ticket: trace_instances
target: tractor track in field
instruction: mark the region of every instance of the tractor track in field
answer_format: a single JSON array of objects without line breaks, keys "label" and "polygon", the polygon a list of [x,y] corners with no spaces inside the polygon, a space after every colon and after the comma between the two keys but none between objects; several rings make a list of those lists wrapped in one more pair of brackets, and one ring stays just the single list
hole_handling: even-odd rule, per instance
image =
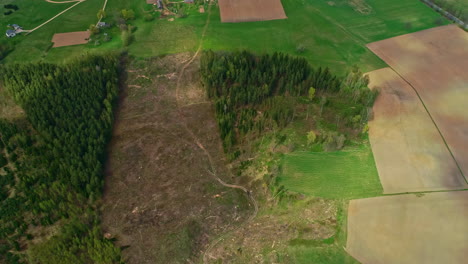
[{"label": "tractor track in field", "polygon": [[[217,174],[211,154],[207,150],[190,128],[188,127],[186,122],[182,122],[183,125],[186,131],[190,136],[193,140],[193,141],[204,154],[208,159],[210,168],[207,171],[216,181],[225,187],[230,188],[242,190],[246,194],[248,198],[251,202],[254,208],[254,210],[250,217],[243,223],[245,224],[253,220],[257,216],[258,212],[258,204],[251,191],[245,187],[240,185],[225,183]],[[202,49],[203,40],[206,35],[206,32],[210,22],[211,12],[211,8],[213,4],[213,1],[210,1],[207,12],[207,19],[204,27],[202,33],[200,41],[198,48],[195,53],[190,60],[183,65],[179,72],[176,86],[176,90],[175,94],[176,98],[177,106],[181,119],[184,119],[184,116],[181,110],[184,106],[180,104],[179,99],[179,92],[181,84],[182,77],[184,73],[188,66],[190,66],[197,57]],[[209,253],[213,247],[223,240],[226,236],[242,227],[242,225],[240,225],[229,232],[222,235],[216,239],[212,241],[204,252],[202,258],[204,264],[208,262]]]}]

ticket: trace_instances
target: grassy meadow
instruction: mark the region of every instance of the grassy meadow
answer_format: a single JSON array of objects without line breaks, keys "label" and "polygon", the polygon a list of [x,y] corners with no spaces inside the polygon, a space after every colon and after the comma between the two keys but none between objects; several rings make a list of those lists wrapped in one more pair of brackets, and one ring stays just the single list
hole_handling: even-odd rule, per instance
[{"label": "grassy meadow", "polygon": [[[218,5],[211,7],[212,13],[209,26],[203,44],[203,49],[224,50],[247,49],[256,52],[269,52],[280,51],[305,57],[314,65],[328,66],[342,73],[351,65],[358,64],[364,72],[386,66],[382,61],[365,47],[367,43],[448,23],[432,10],[417,0],[408,1],[402,0],[338,0],[334,1],[290,0],[282,0],[288,19],[282,20],[244,23],[221,23]],[[136,19],[128,22],[136,27],[132,44],[128,48],[129,54],[140,58],[183,52],[192,52],[197,49],[203,27],[207,19],[208,13],[200,14],[196,5],[184,5],[186,17],[168,21],[168,17],[145,22],[143,18],[152,7],[143,1],[130,1],[116,0],[108,2],[105,21],[114,22],[119,18],[120,9],[129,8],[135,11]],[[39,60],[60,61],[83,53],[122,49],[119,29],[115,27],[107,31],[113,40],[98,45],[93,41],[86,45],[56,48],[50,48],[52,35],[56,33],[84,30],[97,20],[96,14],[105,0],[87,0],[37,31],[27,36],[20,36],[13,39],[2,38],[2,41],[16,42],[16,49],[6,58],[4,62],[19,62]],[[15,23],[22,25],[26,28],[36,25],[64,9],[71,4],[52,4],[40,1],[20,0],[17,4],[21,9],[8,16],[8,20],[2,20],[2,24]],[[33,16],[29,14],[41,14]]]},{"label": "grassy meadow", "polygon": [[350,199],[377,196],[382,194],[382,188],[379,179],[372,152],[368,143],[357,147],[348,147],[341,151],[329,152],[294,152],[284,155],[282,162],[282,172],[278,179],[280,185],[284,185],[287,190],[313,196],[336,199]]}]

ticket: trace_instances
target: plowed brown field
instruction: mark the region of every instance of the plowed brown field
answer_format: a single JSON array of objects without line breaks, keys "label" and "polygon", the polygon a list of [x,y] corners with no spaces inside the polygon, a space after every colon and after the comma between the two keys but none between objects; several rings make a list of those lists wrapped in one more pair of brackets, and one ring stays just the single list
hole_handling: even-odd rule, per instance
[{"label": "plowed brown field", "polygon": [[385,68],[368,73],[371,89],[379,89],[380,93],[373,107],[374,117],[369,123],[369,136],[380,178],[385,193],[395,193],[455,189],[468,188],[466,184],[436,127],[429,116],[414,90],[390,68]]},{"label": "plowed brown field", "polygon": [[86,44],[87,43],[90,36],[90,32],[88,31],[78,31],[80,32],[59,33],[53,35],[52,42],[54,43],[53,47],[71,46],[72,45]]},{"label": "plowed brown field", "polygon": [[221,22],[238,22],[261,21],[280,19],[283,19],[287,18],[280,0],[219,0],[220,11],[221,15]]},{"label": "plowed brown field", "polygon": [[388,64],[401,76],[415,88],[441,132],[465,177],[468,175],[468,111],[466,111],[466,104],[468,100],[468,34],[456,26],[449,25],[400,36],[369,44],[368,47]]},{"label": "plowed brown field", "polygon": [[396,263],[401,264],[412,264],[416,263],[433,264],[448,263],[452,264],[465,263],[468,258],[468,224],[468,190],[458,192],[432,193],[419,196],[412,194],[353,200],[349,204],[348,218],[347,252],[364,264]]}]

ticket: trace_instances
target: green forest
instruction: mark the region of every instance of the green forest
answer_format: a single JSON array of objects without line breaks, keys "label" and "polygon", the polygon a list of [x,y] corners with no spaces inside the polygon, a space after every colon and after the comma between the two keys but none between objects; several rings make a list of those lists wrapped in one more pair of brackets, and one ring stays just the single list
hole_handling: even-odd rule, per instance
[{"label": "green forest", "polygon": [[[64,65],[44,63],[24,64],[11,64],[0,68],[1,84],[26,113],[26,120],[0,121],[0,263],[117,263],[121,261],[120,250],[113,245],[112,241],[104,238],[99,226],[99,215],[95,203],[101,196],[103,185],[103,165],[105,158],[105,148],[111,134],[113,119],[113,107],[118,94],[120,63],[119,57],[114,55],[88,56]],[[36,237],[37,230],[59,230],[50,233],[47,237]]]},{"label": "green forest", "polygon": [[[267,54],[257,56],[246,51],[229,53],[207,51],[202,54],[201,61],[201,73],[202,81],[208,95],[214,102],[216,116],[225,151],[233,159],[239,154],[236,145],[247,133],[258,135],[263,131],[286,127],[289,123],[299,116],[298,110],[300,106],[306,106],[310,104],[320,105],[333,111],[335,116],[343,119],[348,126],[356,123],[360,126],[365,126],[370,115],[369,109],[373,104],[377,94],[367,88],[368,78],[363,76],[357,67],[353,67],[345,77],[336,76],[329,68],[314,68],[303,58],[295,57],[281,53]],[[322,141],[330,141],[330,137],[336,136],[322,136]]]}]

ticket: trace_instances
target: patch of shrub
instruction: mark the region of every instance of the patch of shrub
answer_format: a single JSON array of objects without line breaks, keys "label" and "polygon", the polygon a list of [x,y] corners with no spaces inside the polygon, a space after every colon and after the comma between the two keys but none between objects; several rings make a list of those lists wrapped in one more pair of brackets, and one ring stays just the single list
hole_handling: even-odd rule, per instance
[{"label": "patch of shrub", "polygon": [[149,22],[154,20],[154,16],[151,14],[146,14],[144,17],[144,21]]},{"label": "patch of shrub", "polygon": [[20,8],[16,5],[11,4],[7,4],[3,6],[5,7],[3,8],[7,9],[11,9],[16,11]]}]

